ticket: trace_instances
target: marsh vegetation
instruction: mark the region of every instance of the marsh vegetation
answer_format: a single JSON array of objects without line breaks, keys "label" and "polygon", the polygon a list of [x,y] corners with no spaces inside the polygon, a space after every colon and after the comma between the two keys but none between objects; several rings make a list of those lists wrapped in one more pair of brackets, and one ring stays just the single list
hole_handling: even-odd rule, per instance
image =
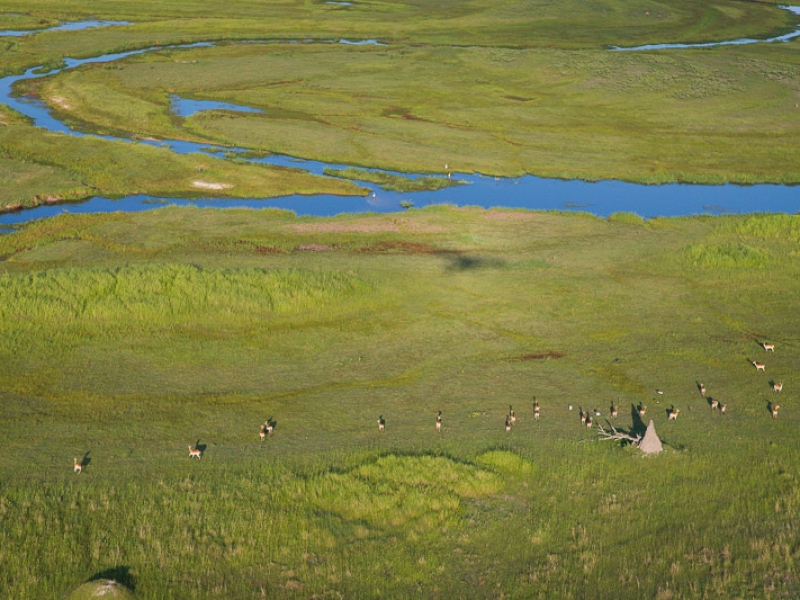
[{"label": "marsh vegetation", "polygon": [[[797,345],[797,251],[798,218],[785,215],[642,220],[524,212],[434,208],[397,214],[298,219],[282,211],[164,209],[135,215],[62,216],[33,223],[0,239],[0,368],[3,453],[0,457],[0,543],[4,595],[54,599],[98,572],[125,566],[141,598],[521,596],[623,598],[725,596],[771,597],[795,593],[793,528],[798,518],[797,415],[792,403]],[[653,460],[599,439],[577,419],[580,407],[602,424],[612,403],[621,409],[615,427],[634,428],[633,406],[648,405],[666,450]],[[772,420],[770,376],[783,382],[781,416]],[[502,426],[510,403],[518,416],[510,434]],[[185,444],[204,448],[202,461],[189,461]],[[261,443],[257,429],[268,418],[275,431]],[[727,413],[708,410],[708,396],[727,403]],[[72,473],[72,456],[88,458],[80,475]],[[766,361],[768,374],[757,374],[748,360]],[[434,426],[439,409],[445,418],[441,433]],[[387,424],[382,435],[374,424],[380,414]],[[697,393],[697,380],[708,386],[707,397]],[[672,408],[680,408],[680,420],[668,422]],[[761,341],[777,345],[766,357]],[[542,415],[534,420],[533,395]]]}]

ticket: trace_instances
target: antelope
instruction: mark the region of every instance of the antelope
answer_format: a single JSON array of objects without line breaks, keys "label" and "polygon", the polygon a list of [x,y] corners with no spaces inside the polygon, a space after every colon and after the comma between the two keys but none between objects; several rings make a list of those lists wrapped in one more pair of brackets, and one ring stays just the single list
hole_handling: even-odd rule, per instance
[{"label": "antelope", "polygon": [[761,344],[765,350],[766,351],[770,351],[774,352],[774,347],[775,349],[774,343],[763,343]]},{"label": "antelope", "polygon": [[511,422],[508,417],[505,422],[505,430],[506,432],[510,432],[511,430]]},{"label": "antelope", "polygon": [[266,433],[270,435],[272,434],[274,429],[274,426],[269,420],[264,423],[263,427]]},{"label": "antelope", "polygon": [[706,388],[704,384],[703,383],[699,383],[698,386],[699,391],[701,395],[701,396],[705,396],[706,392]]},{"label": "antelope", "polygon": [[782,390],[782,383],[773,383],[772,388],[774,393],[775,392],[781,392]]},{"label": "antelope", "polygon": [[720,412],[724,414],[725,413],[726,413],[727,408],[727,404],[725,403],[721,403],[719,407]]},{"label": "antelope", "polygon": [[580,417],[581,415],[581,422],[582,424],[586,424],[588,415],[587,414],[585,411],[581,410]]},{"label": "antelope", "polygon": [[765,371],[765,365],[764,363],[760,363],[756,361],[752,361],[752,363],[758,372],[759,371]]},{"label": "antelope", "polygon": [[509,410],[509,419],[512,424],[515,423],[516,419],[515,414],[512,407],[510,405]]},{"label": "antelope", "polygon": [[668,413],[668,420],[676,421],[678,416],[679,410],[680,409],[670,409]]},{"label": "antelope", "polygon": [[592,428],[593,425],[593,421],[591,417],[589,417],[586,421],[586,427],[588,428]]},{"label": "antelope", "polygon": [[436,431],[441,431],[442,422],[441,411],[439,411],[436,421]]},{"label": "antelope", "polygon": [[640,417],[644,417],[646,413],[647,409],[646,405],[640,404],[638,408],[638,412]]},{"label": "antelope", "polygon": [[379,432],[384,432],[385,430],[385,421],[381,414],[381,416],[377,419],[378,429],[379,427]]},{"label": "antelope", "polygon": [[267,433],[266,426],[262,425],[261,424],[259,433],[260,437],[260,440],[263,441],[265,440]]},{"label": "antelope", "polygon": [[775,419],[777,418],[778,412],[781,406],[777,405],[772,405],[771,408],[772,418]]},{"label": "antelope", "polygon": [[711,399],[710,404],[711,409],[712,411],[719,408],[719,401],[715,399]]},{"label": "antelope", "polygon": [[201,450],[198,448],[194,448],[190,445],[188,446],[189,450],[189,454],[190,458],[195,457],[199,459],[201,458]]},{"label": "antelope", "polygon": [[614,405],[612,405],[610,413],[610,415],[612,419],[616,419],[618,416],[618,410],[616,406]]},{"label": "antelope", "polygon": [[534,412],[534,419],[538,421],[540,418],[540,413],[538,410]]},{"label": "antelope", "polygon": [[82,463],[75,456],[74,461],[74,470],[73,468],[74,473],[79,473],[79,475],[82,471]]},{"label": "antelope", "polygon": [[540,405],[538,401],[534,401],[533,409],[535,413],[538,413],[540,410]]}]

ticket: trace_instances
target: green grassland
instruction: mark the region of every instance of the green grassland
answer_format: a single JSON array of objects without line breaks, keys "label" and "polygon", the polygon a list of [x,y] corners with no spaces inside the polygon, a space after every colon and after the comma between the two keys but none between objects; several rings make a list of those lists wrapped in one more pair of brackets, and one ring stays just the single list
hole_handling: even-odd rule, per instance
[{"label": "green grassland", "polygon": [[[164,209],[132,215],[67,215],[35,222],[0,240],[0,596],[56,599],[96,574],[111,573],[133,585],[140,598],[456,598],[599,598],[792,597],[798,594],[796,525],[800,509],[797,378],[800,217],[784,215],[649,220],[622,213],[606,220],[585,215],[435,207],[398,214],[300,218],[283,211]],[[666,447],[664,454],[647,458],[580,425],[578,408],[607,413],[612,402],[620,407],[619,428],[636,429],[631,407],[644,402]],[[712,411],[697,389],[700,380],[729,411]],[[260,443],[257,426],[270,418],[275,433]],[[518,416],[510,434],[502,426],[510,404]],[[72,457],[89,459],[83,474],[72,474]],[[189,459],[187,444],[203,447],[203,459]],[[533,420],[533,396],[541,403],[542,420]],[[667,422],[666,409],[680,408],[678,422]],[[437,435],[433,421],[442,410],[445,428]],[[765,361],[767,373],[756,373],[749,360]],[[769,402],[781,403],[779,418],[770,418]],[[776,343],[774,356],[758,346],[763,340]],[[770,380],[784,382],[784,392],[772,393]]]}]

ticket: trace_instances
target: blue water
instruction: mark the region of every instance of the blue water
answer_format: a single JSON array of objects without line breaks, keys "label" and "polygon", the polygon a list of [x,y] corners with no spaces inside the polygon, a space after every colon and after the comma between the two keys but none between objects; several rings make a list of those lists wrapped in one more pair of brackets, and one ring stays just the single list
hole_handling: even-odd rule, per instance
[{"label": "blue water", "polygon": [[[624,51],[658,50],[669,49],[706,48],[710,47],[730,45],[742,45],[762,43],[785,42],[795,38],[800,37],[800,29],[780,36],[764,39],[744,38],[733,40],[705,43],[683,44],[679,43],[669,44],[655,44],[630,47],[626,47],[612,46],[610,49]],[[800,7],[785,6],[781,6],[781,8],[800,16]]]},{"label": "blue water", "polygon": [[74,31],[92,28],[128,25],[132,23],[125,21],[105,21],[94,20],[90,21],[68,22],[52,27],[43,29],[31,30],[12,30],[0,31],[0,37],[19,37],[54,31]]},{"label": "blue water", "polygon": [[[407,193],[381,191],[364,182],[368,195],[356,197],[326,195],[306,196],[297,195],[266,199],[255,198],[245,199],[215,198],[194,199],[158,198],[137,195],[116,200],[98,197],[79,203],[55,205],[0,215],[0,226],[20,223],[65,212],[83,213],[150,210],[166,204],[224,208],[228,207],[279,208],[291,210],[300,215],[328,216],[343,213],[378,212],[395,212],[401,210],[401,203],[412,203],[416,208],[438,203],[468,206],[584,211],[601,216],[621,211],[635,212],[645,217],[735,213],[770,212],[792,213],[800,210],[800,188],[774,185],[737,186],[732,184],[719,186],[676,184],[648,186],[617,181],[588,182],[577,180],[544,179],[539,177],[499,178],[459,172],[454,168],[449,176],[467,184],[435,191]],[[130,56],[164,48],[154,47],[83,59],[65,59],[65,67],[47,72],[34,68],[21,75],[0,79],[0,101],[30,117],[36,125],[51,131],[78,136],[88,135],[74,130],[53,117],[41,101],[11,97],[11,87],[17,81],[36,78],[89,63],[107,63]],[[105,139],[163,147],[180,154],[201,153],[245,153],[247,149],[227,148],[178,140],[138,141],[101,136]],[[272,155],[265,158],[247,158],[251,161],[298,168],[321,176],[325,167],[343,168],[348,165],[336,165],[279,155]],[[257,109],[224,103],[185,100],[175,96],[171,100],[181,116],[188,116],[190,110],[208,110],[212,108],[250,112]],[[209,42],[172,46],[182,48],[213,46]],[[375,40],[351,41],[340,39],[340,43],[380,43]],[[403,174],[413,179],[420,176]]]},{"label": "blue water", "polygon": [[195,100],[183,98],[176,95],[171,95],[170,98],[172,113],[185,119],[199,112],[209,110],[224,110],[240,112],[263,113],[260,109],[223,102],[203,100]]}]

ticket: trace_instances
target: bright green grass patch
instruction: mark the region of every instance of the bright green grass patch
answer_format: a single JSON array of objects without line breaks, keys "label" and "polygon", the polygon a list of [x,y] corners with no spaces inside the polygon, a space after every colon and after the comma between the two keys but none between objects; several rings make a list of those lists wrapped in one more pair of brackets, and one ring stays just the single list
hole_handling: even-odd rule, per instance
[{"label": "bright green grass patch", "polygon": [[458,180],[446,179],[442,177],[420,177],[416,179],[385,173],[352,168],[341,169],[327,168],[323,169],[324,174],[333,177],[376,183],[382,189],[388,191],[406,192],[425,191],[433,191],[466,183]]},{"label": "bright green grass patch", "polygon": [[644,225],[644,220],[639,214],[628,212],[617,212],[612,214],[608,218],[609,222],[616,223],[634,225]]},{"label": "bright green grass patch", "polygon": [[768,252],[742,243],[726,243],[728,244],[710,245],[699,244],[691,246],[684,251],[684,257],[696,266],[715,268],[749,268],[765,266],[769,258]]},{"label": "bright green grass patch", "polygon": [[324,311],[326,304],[339,304],[369,291],[369,286],[352,275],[330,272],[292,270],[230,269],[204,269],[187,265],[150,265],[103,269],[72,269],[40,271],[23,275],[0,275],[0,314],[5,324],[38,324],[54,329],[80,323],[87,328],[117,328],[124,322],[138,329],[145,325],[159,327],[188,320],[193,322],[231,320],[246,320],[254,324],[274,314],[299,312],[313,308]]}]

